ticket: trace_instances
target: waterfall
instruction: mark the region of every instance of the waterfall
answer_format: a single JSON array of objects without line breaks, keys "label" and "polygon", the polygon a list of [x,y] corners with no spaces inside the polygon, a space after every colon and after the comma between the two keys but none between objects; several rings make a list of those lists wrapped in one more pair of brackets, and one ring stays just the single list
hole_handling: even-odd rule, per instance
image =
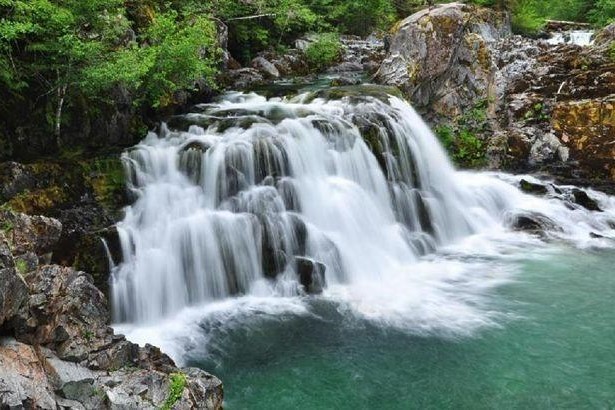
[{"label": "waterfall", "polygon": [[135,200],[118,226],[124,259],[112,270],[112,301],[115,322],[148,323],[172,314],[184,308],[240,295],[289,296],[302,295],[340,284],[388,282],[392,274],[416,265],[424,255],[474,234],[507,230],[507,222],[516,209],[535,209],[563,227],[562,232],[574,235],[607,229],[607,221],[557,202],[522,194],[514,185],[514,177],[456,171],[429,128],[409,104],[393,96],[375,94],[367,89],[334,101],[312,93],[285,99],[269,99],[253,94],[232,93],[217,103],[200,105],[195,112],[174,118],[122,156]]}]

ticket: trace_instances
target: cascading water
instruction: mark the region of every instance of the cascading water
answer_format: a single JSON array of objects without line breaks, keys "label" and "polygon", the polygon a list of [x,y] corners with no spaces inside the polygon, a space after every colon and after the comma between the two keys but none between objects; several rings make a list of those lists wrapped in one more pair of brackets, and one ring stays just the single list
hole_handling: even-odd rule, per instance
[{"label": "cascading water", "polygon": [[430,262],[423,256],[473,235],[495,235],[508,232],[507,224],[520,212],[536,212],[554,223],[553,234],[564,238],[602,241],[589,233],[613,234],[609,221],[615,220],[613,198],[592,192],[606,212],[590,212],[570,203],[523,194],[514,185],[519,180],[507,175],[455,172],[437,140],[415,111],[404,101],[365,86],[336,101],[305,94],[289,99],[267,99],[254,94],[229,94],[219,103],[199,106],[199,112],[179,117],[122,156],[137,200],[118,225],[124,258],[112,271],[112,298],[115,321],[145,324],[173,314],[189,306],[204,305],[238,295],[282,298],[316,291],[326,282],[325,293],[356,301],[354,306],[368,316],[378,309],[389,309],[397,315],[393,322],[403,321],[409,310],[424,312],[420,326],[428,321],[437,327],[441,317],[458,319],[454,326],[458,331],[479,326],[485,319],[474,314],[476,302],[468,296],[501,280],[487,275],[464,283],[464,273],[455,268],[425,267]]},{"label": "cascading water", "polygon": [[593,42],[593,37],[595,33],[594,31],[584,30],[572,30],[574,31],[562,32],[558,32],[552,33],[550,38],[547,41],[548,43],[553,45],[562,44],[570,44],[582,46],[590,46]]}]

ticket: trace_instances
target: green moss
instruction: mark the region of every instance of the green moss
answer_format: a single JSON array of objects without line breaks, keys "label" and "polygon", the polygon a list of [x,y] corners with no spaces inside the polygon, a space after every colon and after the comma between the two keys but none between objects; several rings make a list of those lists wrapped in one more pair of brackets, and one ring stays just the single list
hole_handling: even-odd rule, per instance
[{"label": "green moss", "polygon": [[441,125],[433,129],[435,133],[455,164],[464,168],[475,168],[483,166],[486,160],[486,146],[479,136],[486,131],[487,121],[487,112],[488,100],[481,100],[471,109],[458,118],[451,124]]},{"label": "green moss", "polygon": [[306,100],[308,103],[317,98],[320,98],[328,100],[339,100],[344,98],[348,98],[352,101],[365,101],[365,97],[373,97],[383,102],[388,103],[390,96],[393,96],[404,99],[401,92],[398,88],[391,86],[367,85],[358,85],[356,86],[352,86],[334,87],[312,93]]},{"label": "green moss", "polygon": [[19,194],[6,203],[6,206],[13,211],[29,214],[37,214],[44,213],[49,210],[55,208],[64,203],[69,199],[64,189],[58,186],[52,186],[47,188],[30,191],[26,191]]},{"label": "green moss", "polygon": [[524,120],[527,122],[540,122],[549,121],[550,117],[548,111],[546,107],[543,103],[539,102],[533,105],[524,115]]},{"label": "green moss", "polygon": [[26,261],[22,259],[16,259],[15,262],[15,267],[18,273],[23,276],[24,275],[28,272],[28,266]]},{"label": "green moss", "polygon": [[91,187],[96,201],[104,207],[108,209],[116,209],[122,202],[125,189],[125,178],[123,166],[119,158],[102,158],[81,162],[82,167],[85,180]]},{"label": "green moss", "polygon": [[168,410],[172,409],[175,404],[179,401],[187,384],[187,379],[185,374],[181,373],[172,373],[170,376],[170,381],[169,394],[165,402],[162,407],[162,410]]}]

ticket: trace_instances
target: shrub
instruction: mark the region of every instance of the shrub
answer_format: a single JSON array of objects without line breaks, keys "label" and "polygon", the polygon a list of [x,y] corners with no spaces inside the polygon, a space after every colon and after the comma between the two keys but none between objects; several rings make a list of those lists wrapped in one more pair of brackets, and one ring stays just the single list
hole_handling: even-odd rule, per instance
[{"label": "shrub", "polygon": [[167,398],[162,407],[162,410],[169,410],[173,408],[173,407],[181,397],[186,386],[187,382],[186,375],[182,373],[172,373],[170,376],[170,381],[169,394]]},{"label": "shrub", "polygon": [[313,70],[321,70],[337,61],[341,57],[342,47],[339,36],[335,33],[320,34],[316,41],[312,42],[305,51],[306,56],[308,63]]}]

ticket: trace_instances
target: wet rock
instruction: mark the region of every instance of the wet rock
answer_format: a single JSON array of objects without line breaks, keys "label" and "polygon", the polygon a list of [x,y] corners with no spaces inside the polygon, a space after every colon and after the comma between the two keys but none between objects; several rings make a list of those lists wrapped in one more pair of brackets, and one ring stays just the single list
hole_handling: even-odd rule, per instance
[{"label": "wet rock", "polygon": [[522,191],[527,193],[540,195],[544,195],[548,193],[548,189],[545,185],[538,183],[531,182],[524,179],[522,179],[519,184],[520,188]]},{"label": "wet rock", "polygon": [[358,85],[362,83],[361,79],[352,77],[350,76],[340,76],[342,77],[335,78],[331,81],[330,85],[333,87],[345,86],[349,86]]},{"label": "wet rock", "polygon": [[588,210],[602,212],[602,210],[599,206],[597,202],[588,195],[585,191],[575,188],[571,193],[573,202],[579,205]]},{"label": "wet rock", "polygon": [[299,276],[299,283],[303,286],[306,293],[311,294],[318,294],[322,293],[325,283],[325,276],[326,266],[321,263],[305,257],[295,257],[295,265],[296,271]]},{"label": "wet rock", "polygon": [[257,70],[253,68],[239,68],[241,69],[231,70],[227,71],[226,75],[227,79],[226,82],[229,88],[239,90],[249,89],[255,86],[264,84],[265,80],[261,73]]},{"label": "wet rock", "polygon": [[512,229],[520,231],[523,231],[545,237],[549,231],[561,231],[561,228],[551,219],[538,213],[532,212],[514,215],[509,219],[509,223]]}]

